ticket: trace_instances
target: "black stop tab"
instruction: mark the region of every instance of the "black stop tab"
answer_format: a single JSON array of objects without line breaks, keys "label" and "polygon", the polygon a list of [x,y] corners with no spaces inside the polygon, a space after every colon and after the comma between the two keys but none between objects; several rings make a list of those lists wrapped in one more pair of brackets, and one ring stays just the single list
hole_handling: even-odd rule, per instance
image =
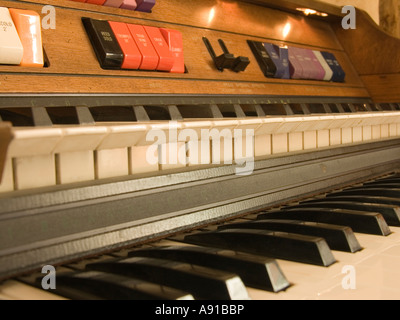
[{"label": "black stop tab", "polygon": [[82,20],[84,26],[92,44],[94,50],[101,66],[104,69],[121,69],[124,59],[124,55],[122,50],[118,43],[116,38],[108,21],[102,20],[97,20],[83,17]]}]

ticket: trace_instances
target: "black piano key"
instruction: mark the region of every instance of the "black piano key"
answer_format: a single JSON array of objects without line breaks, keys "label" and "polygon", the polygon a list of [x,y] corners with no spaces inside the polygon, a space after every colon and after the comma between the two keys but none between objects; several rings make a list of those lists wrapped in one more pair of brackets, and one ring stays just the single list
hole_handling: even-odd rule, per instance
[{"label": "black piano key", "polygon": [[163,259],[183,262],[226,271],[234,273],[239,275],[246,286],[274,292],[278,292],[284,290],[290,286],[290,284],[282,272],[277,262],[273,259],[257,256],[244,254],[237,252],[215,248],[194,246],[164,246],[132,251],[127,256],[137,256]]},{"label": "black piano key", "polygon": [[114,300],[193,300],[193,296],[186,292],[154,284],[120,275],[94,271],[86,271],[84,272],[75,272],[63,274],[57,276],[57,294],[73,300],[91,300],[95,299]]},{"label": "black piano key", "polygon": [[365,203],[390,204],[389,205],[397,206],[400,206],[400,199],[393,198],[387,197],[371,196],[357,195],[351,196],[353,195],[336,195],[338,196],[333,196],[326,199],[329,201],[347,201]]},{"label": "black piano key", "polygon": [[389,182],[382,182],[382,181],[378,183],[377,182],[372,184],[363,184],[363,186],[359,188],[378,188],[399,189],[400,187],[400,181],[399,183]]},{"label": "black piano key", "polygon": [[353,231],[363,233],[386,236],[391,233],[389,227],[381,214],[369,212],[363,212],[352,210],[341,209],[301,208],[295,209],[287,209],[262,213],[257,216],[257,219],[277,219],[310,221],[315,222],[325,223],[345,226],[349,226]]},{"label": "black piano key", "polygon": [[362,185],[371,185],[385,183],[385,184],[387,183],[400,184],[400,177],[389,177],[389,178],[374,180],[376,181],[366,182]]},{"label": "black piano key", "polygon": [[329,194],[327,194],[327,197],[335,196],[340,195],[366,195],[375,196],[390,197],[400,199],[400,190],[398,189],[384,188],[367,188],[357,187],[359,188],[354,188],[342,190],[337,192],[333,192]]},{"label": "black piano key", "polygon": [[354,253],[362,249],[351,228],[346,226],[340,226],[328,224],[312,222],[289,220],[261,220],[238,223],[227,224],[219,226],[218,229],[258,229],[292,233],[320,237],[324,238],[331,249],[341,251],[350,252]]},{"label": "black piano key", "polygon": [[324,200],[316,200],[303,202],[289,208],[312,208],[310,207],[319,208],[334,208],[355,210],[359,211],[374,212],[381,213],[384,218],[389,226],[400,226],[400,208],[395,206],[386,204],[366,203],[358,203],[347,201],[329,201],[329,199]]},{"label": "black piano key", "polygon": [[150,282],[171,287],[191,293],[197,299],[238,300],[248,299],[248,293],[241,279],[237,275],[219,270],[207,268],[196,265],[165,260],[161,259],[133,257],[133,258],[120,259],[113,262],[103,262],[86,265],[88,269],[118,274],[139,279]]},{"label": "black piano key", "polygon": [[294,261],[322,266],[328,266],[336,262],[336,261],[329,247],[324,239],[319,237],[313,237],[287,233],[248,229],[231,229],[225,230],[202,232],[185,236],[184,241],[191,244],[210,246],[260,255],[274,258]]},{"label": "black piano key", "polygon": [[364,189],[377,188],[394,189],[400,189],[400,185],[395,183],[385,183],[381,182],[379,183],[369,184],[365,184],[361,186],[357,187],[357,189],[359,188]]}]

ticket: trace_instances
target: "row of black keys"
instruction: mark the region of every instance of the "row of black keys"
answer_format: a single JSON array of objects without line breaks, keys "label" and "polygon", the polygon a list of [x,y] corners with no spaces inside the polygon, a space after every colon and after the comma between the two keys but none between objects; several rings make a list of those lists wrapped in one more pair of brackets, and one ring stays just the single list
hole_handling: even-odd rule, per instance
[{"label": "row of black keys", "polygon": [[[400,176],[394,176],[358,186],[332,193],[323,198],[310,200],[274,211],[262,212],[239,223],[224,224],[205,230],[199,230],[170,240],[185,242],[182,246],[149,247],[130,251],[125,257],[94,261],[88,260],[78,264],[68,266],[76,271],[57,274],[57,288],[54,293],[72,299],[194,299],[248,299],[246,286],[274,292],[285,290],[291,286],[274,259],[281,259],[322,266],[326,267],[336,262],[331,250],[336,250],[354,253],[362,249],[353,232],[385,236],[391,233],[389,226],[400,226]],[[40,286],[42,278],[38,277],[35,283]]]}]

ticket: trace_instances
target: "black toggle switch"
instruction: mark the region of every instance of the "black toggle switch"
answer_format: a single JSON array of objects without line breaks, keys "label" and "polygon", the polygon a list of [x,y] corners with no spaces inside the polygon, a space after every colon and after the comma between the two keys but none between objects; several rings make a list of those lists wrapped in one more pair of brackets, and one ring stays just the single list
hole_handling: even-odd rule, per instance
[{"label": "black toggle switch", "polygon": [[236,72],[244,71],[247,67],[250,62],[248,58],[240,56],[241,57],[236,57],[229,52],[224,43],[221,39],[218,40],[223,51],[223,54],[217,56],[211,44],[207,38],[203,36],[203,40],[214,62],[217,69],[222,72],[225,69],[229,69]]},{"label": "black toggle switch", "polygon": [[[239,56],[237,57],[236,57],[229,69],[230,69],[235,72],[238,72],[245,71],[245,70],[250,63],[249,57]],[[223,40],[221,39],[218,40],[218,41],[222,49],[225,54],[230,54]]]},{"label": "black toggle switch", "polygon": [[233,64],[235,59],[233,55],[228,53],[229,54],[224,53],[220,56],[216,56],[215,52],[211,44],[207,38],[203,36],[203,41],[205,44],[214,62],[217,69],[222,72],[225,69],[230,69]]}]

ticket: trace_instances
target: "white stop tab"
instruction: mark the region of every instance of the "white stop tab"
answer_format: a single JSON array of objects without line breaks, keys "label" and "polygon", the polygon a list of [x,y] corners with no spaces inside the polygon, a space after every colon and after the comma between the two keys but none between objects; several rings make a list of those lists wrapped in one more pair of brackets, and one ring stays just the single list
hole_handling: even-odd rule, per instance
[{"label": "white stop tab", "polygon": [[20,39],[14,23],[9,12],[8,8],[0,7],[0,64],[5,64],[18,65],[21,63],[23,56],[23,46]]}]

